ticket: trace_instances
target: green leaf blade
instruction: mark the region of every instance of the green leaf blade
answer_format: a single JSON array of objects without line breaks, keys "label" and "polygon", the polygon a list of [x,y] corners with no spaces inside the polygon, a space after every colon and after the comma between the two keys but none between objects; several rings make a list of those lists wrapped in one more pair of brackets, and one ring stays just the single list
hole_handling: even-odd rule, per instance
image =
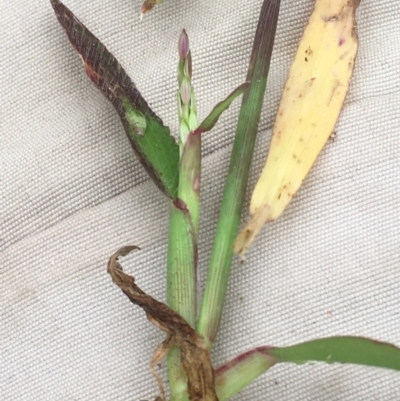
[{"label": "green leaf blade", "polygon": [[132,112],[130,103],[125,102],[124,105],[124,117],[121,118],[129,140],[136,155],[146,170],[150,177],[160,190],[173,200],[177,197],[179,177],[179,148],[174,139],[170,134],[169,128],[160,124],[157,119],[150,115],[145,116],[146,122],[145,132],[141,135],[135,125],[125,117]]},{"label": "green leaf blade", "polygon": [[287,347],[277,348],[270,348],[267,352],[276,358],[278,362],[291,362],[300,364],[312,361],[318,361],[328,363],[346,363],[377,367],[385,368],[395,370],[400,370],[400,349],[392,344],[361,337],[341,336],[319,339]]},{"label": "green leaf blade", "polygon": [[242,209],[244,204],[247,184],[264,96],[279,12],[280,0],[264,0],[262,5],[255,35],[246,78],[246,82],[250,82],[248,89],[244,92],[231,156],[228,174],[225,185],[209,267],[202,305],[197,330],[205,339],[207,346],[211,349],[219,329],[233,256],[233,244],[236,238],[240,222]]},{"label": "green leaf blade", "polygon": [[361,337],[345,336],[338,336],[318,339],[286,347],[274,347],[266,346],[255,348],[240,355],[216,369],[216,390],[220,401],[225,401],[239,392],[271,367],[278,363],[291,363],[300,364],[317,362],[351,364],[383,368],[400,371],[400,349],[392,344]]},{"label": "green leaf blade", "polygon": [[[71,43],[82,59],[86,73],[99,90],[109,99],[117,111],[121,119],[127,135],[135,153],[151,178],[164,194],[173,199],[176,199],[178,183],[179,149],[174,139],[170,134],[168,127],[164,126],[162,120],[153,112],[132,81],[118,61],[107,49],[60,0],[50,0],[58,20],[65,31]],[[142,131],[144,126],[135,124],[130,116],[134,110],[146,119],[144,134]]]}]

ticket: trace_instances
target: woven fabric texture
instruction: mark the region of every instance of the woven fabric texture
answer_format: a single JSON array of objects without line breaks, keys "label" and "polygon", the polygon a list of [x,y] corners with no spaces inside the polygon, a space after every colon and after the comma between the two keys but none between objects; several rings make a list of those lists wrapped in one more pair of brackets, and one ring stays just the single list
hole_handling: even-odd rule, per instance
[{"label": "woven fabric texture", "polygon": [[[0,0],[0,95],[0,399],[6,401],[104,401],[152,400],[159,391],[148,366],[153,350],[165,335],[149,323],[142,311],[131,304],[111,281],[105,267],[109,256],[122,245],[135,244],[143,249],[128,257],[123,265],[135,276],[139,286],[161,301],[165,298],[168,203],[136,161],[115,110],[86,77],[81,62],[58,23],[48,0]],[[400,345],[400,33],[398,0],[362,0],[357,13],[360,46],[352,83],[337,128],[336,139],[328,143],[296,197],[280,219],[264,229],[243,263],[234,262],[222,325],[212,358],[216,366],[244,351],[260,345],[287,345],[319,337],[348,334],[368,337]],[[189,34],[193,58],[193,78],[200,120],[244,79],[260,8],[261,0],[167,0],[139,22],[139,0],[66,0],[66,4],[119,60],[156,113],[177,133],[176,100],[177,39],[183,26]],[[298,366],[277,365],[236,396],[235,400],[317,401],[399,400],[400,376],[397,372],[353,366],[315,364]],[[264,163],[280,95],[299,40],[313,6],[313,0],[282,1],[275,45],[248,192],[249,196]],[[202,211],[200,233],[200,274],[204,280],[240,104],[237,100],[203,141]],[[165,379],[165,362],[160,369]]]}]

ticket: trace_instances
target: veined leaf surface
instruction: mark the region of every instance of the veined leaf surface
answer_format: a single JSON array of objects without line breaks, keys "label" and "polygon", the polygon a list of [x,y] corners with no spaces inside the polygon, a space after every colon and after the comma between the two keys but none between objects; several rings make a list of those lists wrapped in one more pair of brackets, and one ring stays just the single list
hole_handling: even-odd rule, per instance
[{"label": "veined leaf surface", "polygon": [[259,376],[275,364],[285,362],[303,364],[309,362],[342,363],[363,365],[367,366],[385,368],[400,371],[400,349],[392,344],[361,337],[343,336],[323,338],[285,347],[276,347],[264,346],[249,350],[216,369],[216,389],[219,401],[225,401],[239,392]]},{"label": "veined leaf surface", "polygon": [[[79,20],[60,0],[50,0],[59,22],[65,30],[71,43],[83,60],[85,71],[91,80],[112,103],[116,109],[120,117],[131,144],[137,156],[151,178],[164,193],[172,199],[176,198],[178,183],[179,149],[174,139],[170,134],[169,128],[163,125],[162,120],[153,112],[132,81],[117,60],[107,49]],[[145,129],[141,126],[137,126],[132,118],[128,118],[127,113],[137,112],[145,118]]]}]

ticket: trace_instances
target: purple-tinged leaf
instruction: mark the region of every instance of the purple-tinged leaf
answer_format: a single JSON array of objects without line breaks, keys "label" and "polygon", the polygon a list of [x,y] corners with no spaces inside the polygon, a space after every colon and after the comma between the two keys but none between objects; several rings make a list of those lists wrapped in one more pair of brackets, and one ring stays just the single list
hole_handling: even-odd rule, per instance
[{"label": "purple-tinged leaf", "polygon": [[179,160],[179,149],[174,139],[170,134],[169,129],[163,125],[162,121],[151,109],[123,68],[116,59],[107,49],[78,19],[60,0],[50,0],[59,22],[65,30],[71,43],[82,58],[85,70],[91,80],[112,103],[116,109],[121,119],[128,137],[135,153],[156,185],[170,198],[175,199],[177,193]]},{"label": "purple-tinged leaf", "polygon": [[226,401],[238,393],[277,362],[275,357],[272,356],[263,352],[263,347],[260,347],[240,355],[216,369],[215,373],[216,377],[215,379],[216,391],[219,401]]},{"label": "purple-tinged leaf", "polygon": [[155,117],[156,116],[119,63],[111,53],[106,48],[79,20],[60,0],[50,0],[58,20],[64,29],[72,45],[81,57],[83,62],[86,73],[93,82],[114,105],[118,111],[123,113],[121,105],[123,97],[127,98],[133,107],[144,114],[150,114]]}]

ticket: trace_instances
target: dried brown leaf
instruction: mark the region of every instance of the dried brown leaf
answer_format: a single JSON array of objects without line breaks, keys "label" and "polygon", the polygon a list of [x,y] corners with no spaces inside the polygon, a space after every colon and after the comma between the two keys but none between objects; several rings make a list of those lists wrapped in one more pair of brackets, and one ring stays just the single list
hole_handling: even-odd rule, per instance
[{"label": "dried brown leaf", "polygon": [[166,340],[158,347],[153,357],[151,365],[153,373],[155,373],[163,399],[165,399],[163,387],[160,379],[154,371],[154,367],[166,354],[173,344],[177,346],[181,349],[181,355],[182,365],[187,376],[189,396],[191,401],[217,401],[218,399],[215,392],[214,373],[210,357],[203,339],[181,316],[172,310],[166,305],[156,300],[141,290],[135,283],[134,277],[130,276],[123,272],[122,267],[117,259],[121,256],[125,256],[139,247],[133,246],[127,246],[122,248],[112,255],[108,263],[108,272],[111,276],[113,281],[133,303],[141,307],[146,313],[148,319],[167,334]]}]

